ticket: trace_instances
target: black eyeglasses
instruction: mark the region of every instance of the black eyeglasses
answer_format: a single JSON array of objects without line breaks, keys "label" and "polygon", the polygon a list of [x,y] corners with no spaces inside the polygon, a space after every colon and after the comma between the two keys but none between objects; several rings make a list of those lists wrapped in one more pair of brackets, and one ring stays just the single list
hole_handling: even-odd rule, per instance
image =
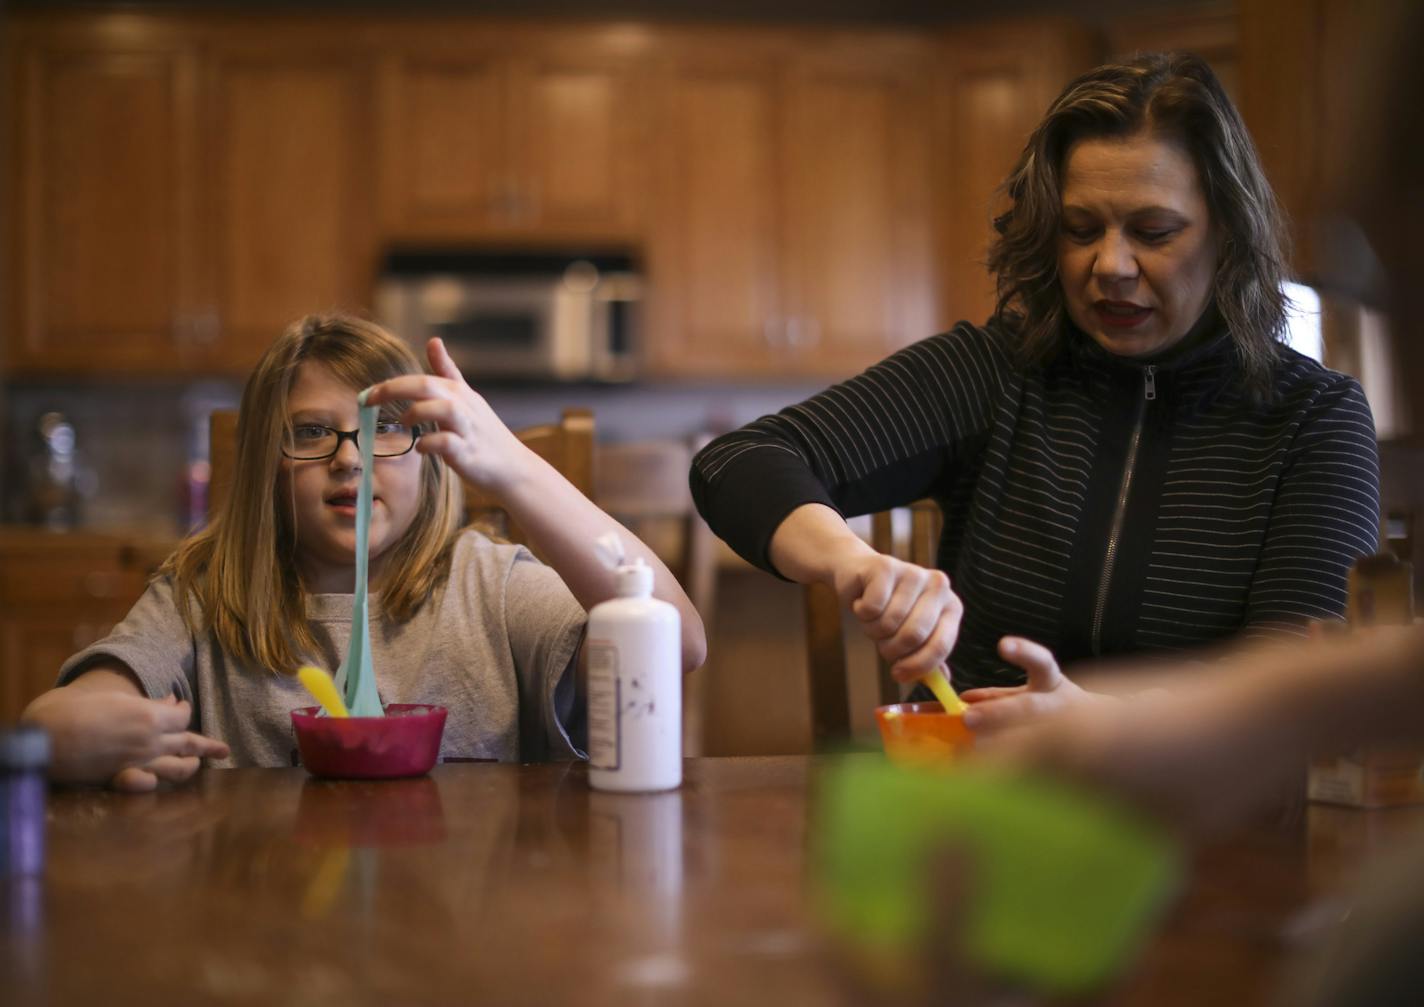
[{"label": "black eyeglasses", "polygon": [[[343,431],[316,424],[296,424],[284,435],[282,453],[293,460],[320,460],[332,457],[338,452],[343,442],[348,439],[359,449],[358,430]],[[420,434],[419,428],[392,421],[381,421],[376,424],[373,451],[374,457],[383,458],[404,455],[412,450]]]}]

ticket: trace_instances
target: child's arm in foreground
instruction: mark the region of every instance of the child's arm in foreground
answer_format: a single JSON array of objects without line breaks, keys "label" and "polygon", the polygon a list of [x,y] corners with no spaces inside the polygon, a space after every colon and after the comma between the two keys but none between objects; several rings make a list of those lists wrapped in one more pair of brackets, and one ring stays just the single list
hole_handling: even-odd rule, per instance
[{"label": "child's arm in foreground", "polygon": [[1424,626],[1375,630],[1350,636],[1240,648],[1208,670],[1197,665],[1175,674],[1164,668],[1156,681],[1171,688],[1121,703],[1087,704],[1004,735],[988,747],[998,755],[1102,785],[1163,813],[1166,817],[1194,829],[1208,829],[1231,822],[1274,791],[1282,781],[1296,780],[1311,755],[1335,753],[1366,742],[1424,738]]},{"label": "child's arm in foreground", "polygon": [[109,783],[121,790],[142,791],[155,789],[159,781],[180,782],[194,775],[202,759],[227,757],[228,745],[187,730],[192,716],[190,704],[171,696],[163,701],[145,698],[132,671],[122,663],[111,661],[95,664],[69,684],[44,693],[31,702],[22,715],[22,721],[43,727],[50,734],[52,751],[50,778],[61,783]]},{"label": "child's arm in foreground", "polygon": [[401,399],[414,402],[402,418],[407,424],[438,425],[438,431],[422,435],[416,447],[421,453],[439,455],[467,481],[492,494],[526,533],[532,546],[549,562],[585,610],[614,595],[613,575],[598,562],[592,544],[602,533],[617,532],[630,559],[638,555],[654,570],[654,596],[675,605],[681,614],[683,670],[688,672],[702,665],[707,651],[702,619],[670,571],[643,542],[585,497],[556,470],[526,446],[505,426],[485,400],[466,383],[439,340],[432,338],[427,351],[434,374],[404,376],[380,383],[370,390],[366,403],[373,405]]}]

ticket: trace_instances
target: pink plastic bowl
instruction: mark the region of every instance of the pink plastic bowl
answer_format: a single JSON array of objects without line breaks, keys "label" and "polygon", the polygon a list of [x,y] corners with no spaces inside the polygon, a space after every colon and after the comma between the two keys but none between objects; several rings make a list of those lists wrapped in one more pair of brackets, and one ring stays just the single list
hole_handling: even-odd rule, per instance
[{"label": "pink plastic bowl", "polygon": [[385,717],[318,717],[319,706],[292,710],[291,716],[302,763],[314,776],[332,778],[398,778],[424,775],[432,768],[438,758],[447,712],[444,707],[415,704],[388,704]]}]

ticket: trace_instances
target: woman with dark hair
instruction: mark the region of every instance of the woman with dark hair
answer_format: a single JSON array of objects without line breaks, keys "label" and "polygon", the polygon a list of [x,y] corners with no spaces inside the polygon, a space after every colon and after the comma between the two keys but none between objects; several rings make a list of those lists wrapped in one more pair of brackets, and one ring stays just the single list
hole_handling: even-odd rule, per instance
[{"label": "woman with dark hair", "polygon": [[[1005,186],[1011,206],[998,220],[988,262],[999,285],[997,310],[982,328],[966,323],[900,351],[859,376],[712,442],[693,463],[693,494],[709,524],[749,561],[791,580],[832,584],[903,681],[932,672],[952,655],[953,680],[975,704],[967,717],[983,730],[1084,694],[1058,670],[1058,662],[1138,651],[1181,650],[1243,632],[1273,634],[1344,613],[1347,568],[1378,543],[1378,465],[1372,418],[1359,384],[1286,348],[1281,218],[1245,127],[1208,65],[1193,55],[1156,53],[1091,71],[1069,84],[1035,129]],[[935,571],[876,554],[847,527],[845,518],[922,499],[936,498],[946,517]]]},{"label": "woman with dark hair", "polygon": [[[993,747],[995,757],[1111,791],[1187,834],[1211,834],[1235,827],[1286,793],[1299,793],[1308,760],[1367,744],[1416,751],[1424,736],[1424,621],[1409,626],[1385,627],[1258,647],[1227,648],[1207,674],[1194,667],[1159,666],[1138,682],[1155,687],[1132,703],[1084,705],[1000,736]],[[1424,326],[1413,301],[1414,285],[1424,279],[1424,247],[1416,237],[1424,223],[1424,111],[1417,99],[1424,90],[1424,65],[1416,55],[1424,41],[1424,7],[1399,5],[1390,31],[1371,53],[1388,71],[1370,99],[1378,119],[1347,140],[1353,153],[1330,184],[1360,228],[1359,259],[1343,254],[1327,267],[1334,289],[1349,292],[1388,310],[1395,369],[1406,390],[1406,418],[1416,440],[1424,428],[1418,393],[1424,386]],[[1288,981],[1270,1002],[1302,1007],[1362,1007],[1416,1002],[1424,982],[1424,848],[1416,831],[1373,837],[1336,891],[1314,893],[1350,910],[1337,915],[1287,973]]]}]

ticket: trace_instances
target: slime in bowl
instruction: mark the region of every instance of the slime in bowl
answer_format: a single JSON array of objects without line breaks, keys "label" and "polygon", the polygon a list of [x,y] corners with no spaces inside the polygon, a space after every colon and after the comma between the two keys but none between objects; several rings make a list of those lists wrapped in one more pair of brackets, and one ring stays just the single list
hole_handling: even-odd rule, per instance
[{"label": "slime in bowl", "polygon": [[915,702],[877,707],[875,713],[886,755],[894,762],[919,765],[948,763],[974,746],[974,733],[964,724],[962,714],[947,714],[939,702]]},{"label": "slime in bowl", "polygon": [[428,772],[437,760],[447,714],[445,707],[420,704],[391,704],[385,707],[385,717],[318,717],[319,706],[292,710],[291,716],[302,763],[314,776],[333,778],[389,778],[419,776]]}]

